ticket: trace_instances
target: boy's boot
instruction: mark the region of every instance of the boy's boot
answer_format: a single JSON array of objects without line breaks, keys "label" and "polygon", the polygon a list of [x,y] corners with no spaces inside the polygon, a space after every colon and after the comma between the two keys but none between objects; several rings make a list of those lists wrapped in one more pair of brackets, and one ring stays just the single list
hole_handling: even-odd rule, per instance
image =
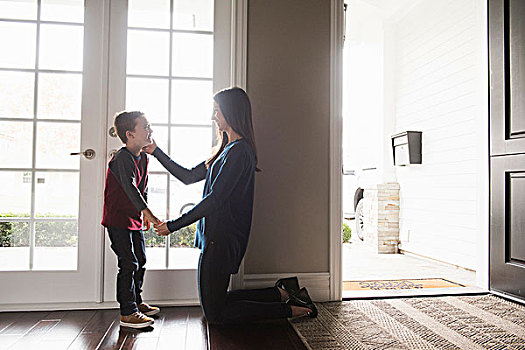
[{"label": "boy's boot", "polygon": [[140,312],[145,315],[148,316],[152,316],[157,314],[160,312],[160,308],[159,307],[151,306],[145,303],[142,303],[137,306],[139,311]]},{"label": "boy's boot", "polygon": [[146,316],[140,312],[135,312],[135,313],[125,316],[120,315],[120,325],[122,326],[134,328],[142,328],[150,326],[155,322],[152,318]]}]

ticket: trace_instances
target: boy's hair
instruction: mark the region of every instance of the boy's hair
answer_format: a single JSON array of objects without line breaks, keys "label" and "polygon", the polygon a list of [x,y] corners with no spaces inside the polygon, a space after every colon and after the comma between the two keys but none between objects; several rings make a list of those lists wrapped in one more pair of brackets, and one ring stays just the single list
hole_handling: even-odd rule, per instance
[{"label": "boy's hair", "polygon": [[129,131],[134,131],[136,124],[137,119],[144,116],[144,113],[139,111],[132,111],[130,112],[126,111],[122,111],[115,114],[114,121],[114,127],[117,134],[120,139],[123,143],[127,143],[127,139],[126,132]]}]

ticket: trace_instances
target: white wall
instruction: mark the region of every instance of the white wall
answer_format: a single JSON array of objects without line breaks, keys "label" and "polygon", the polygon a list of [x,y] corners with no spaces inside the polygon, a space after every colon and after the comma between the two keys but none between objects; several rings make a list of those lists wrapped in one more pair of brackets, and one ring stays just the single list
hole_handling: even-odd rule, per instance
[{"label": "white wall", "polygon": [[329,227],[330,189],[329,169],[330,149],[330,0],[312,0],[305,2],[301,0],[250,0],[248,10],[247,91],[251,98],[260,171],[256,176],[254,214],[250,239],[245,259],[245,275],[253,287],[253,278],[266,280],[260,276],[280,274],[322,273],[325,287],[329,285],[328,274],[330,267]]},{"label": "white wall", "polygon": [[423,132],[423,164],[406,167],[396,167],[396,176],[400,186],[400,239],[404,250],[472,269],[479,269],[477,258],[480,249],[479,240],[485,240],[488,230],[488,207],[486,202],[488,197],[488,132],[486,90],[485,28],[484,12],[481,0],[422,0],[401,18],[390,24],[389,30],[395,41],[391,59],[394,70],[393,94],[394,132],[414,130]]},{"label": "white wall", "polygon": [[379,9],[362,1],[357,0],[349,2],[347,11],[346,36],[344,45],[343,72],[344,76],[343,83],[343,161],[345,169],[360,170],[366,168],[377,168],[380,157],[380,136],[377,131],[380,126],[383,113],[382,93],[383,85],[383,20]]}]

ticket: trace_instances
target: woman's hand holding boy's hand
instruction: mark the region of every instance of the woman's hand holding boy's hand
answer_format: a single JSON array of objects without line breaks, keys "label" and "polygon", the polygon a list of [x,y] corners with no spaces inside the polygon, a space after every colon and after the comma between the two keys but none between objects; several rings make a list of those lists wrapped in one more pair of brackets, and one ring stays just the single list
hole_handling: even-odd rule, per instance
[{"label": "woman's hand holding boy's hand", "polygon": [[152,139],[152,143],[147,145],[142,148],[143,151],[149,154],[152,154],[153,152],[157,147],[157,145],[154,139]]},{"label": "woman's hand holding boy's hand", "polygon": [[147,208],[143,210],[142,211],[143,218],[145,229],[148,230],[150,229],[152,223],[155,225],[162,223],[163,222],[154,216],[154,215],[149,208]]},{"label": "woman's hand holding boy's hand", "polygon": [[157,235],[164,236],[171,234],[167,226],[167,222],[162,222],[158,224],[156,224],[154,225],[155,231]]}]

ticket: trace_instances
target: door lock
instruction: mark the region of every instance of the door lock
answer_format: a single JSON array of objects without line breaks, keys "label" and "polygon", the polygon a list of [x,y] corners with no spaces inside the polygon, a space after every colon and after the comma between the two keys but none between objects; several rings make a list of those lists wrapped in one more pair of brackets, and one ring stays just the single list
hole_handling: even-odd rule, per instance
[{"label": "door lock", "polygon": [[111,137],[117,137],[117,135],[114,127],[111,127],[108,132]]},{"label": "door lock", "polygon": [[96,157],[96,152],[92,149],[87,149],[82,152],[73,152],[69,154],[72,155],[83,155],[86,159],[90,160]]}]

